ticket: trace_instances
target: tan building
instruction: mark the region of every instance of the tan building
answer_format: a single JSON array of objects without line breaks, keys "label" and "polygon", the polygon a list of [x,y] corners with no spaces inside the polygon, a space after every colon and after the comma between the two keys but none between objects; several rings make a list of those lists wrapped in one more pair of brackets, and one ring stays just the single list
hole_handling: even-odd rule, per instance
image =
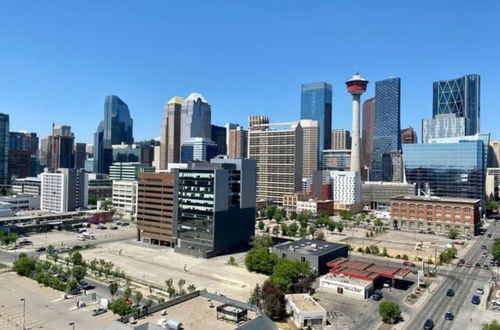
[{"label": "tan building", "polygon": [[400,133],[401,135],[401,143],[404,144],[413,144],[417,143],[417,136],[416,131],[411,127],[407,127],[409,128],[401,129]]},{"label": "tan building", "polygon": [[307,192],[304,191],[296,193],[283,195],[283,200],[282,204],[288,215],[291,211],[296,211],[297,205],[297,201],[306,201],[310,199],[314,199],[315,197],[314,193],[312,192]]},{"label": "tan building", "polygon": [[301,190],[303,160],[302,162],[303,151],[303,130],[300,122],[292,122],[290,123],[282,123],[255,125],[251,127],[248,134],[249,138],[248,158],[256,160],[257,167],[257,200],[268,200],[277,203],[282,203],[283,194],[292,194]]},{"label": "tan building", "polygon": [[497,168],[500,167],[500,141],[495,140],[491,140],[489,145],[488,166],[489,167]]},{"label": "tan building", "polygon": [[160,149],[159,170],[165,170],[168,163],[180,163],[181,135],[181,112],[182,106],[185,101],[182,97],[175,96],[170,99],[164,107],[161,129],[160,136]]},{"label": "tan building", "polygon": [[477,235],[480,222],[480,214],[479,209],[481,202],[479,199],[454,198],[443,197],[403,196],[391,197],[390,211],[390,215],[394,225],[401,229],[430,231],[445,235],[449,232],[451,228],[455,228],[463,235]]},{"label": "tan building", "polygon": [[175,175],[172,173],[140,173],[139,176],[137,198],[137,228],[138,240],[155,245],[171,246],[173,242],[175,218],[174,201],[175,197],[174,182]]},{"label": "tan building", "polygon": [[[269,124],[270,120],[268,116],[264,116],[256,115],[254,116],[250,116],[248,119],[248,127],[249,129],[253,127],[251,126],[258,125],[262,125]],[[263,129],[265,129],[264,126]]]},{"label": "tan building", "polygon": [[[362,154],[363,168],[366,166],[371,167],[371,158],[373,135],[374,130],[375,114],[375,98],[371,98],[366,100],[363,104],[362,129]],[[363,170],[363,178],[365,181],[367,172]]]},{"label": "tan building", "polygon": [[347,149],[351,150],[351,135],[349,130],[341,129],[335,129],[331,131],[331,147],[330,149],[334,150]]},{"label": "tan building", "polygon": [[228,141],[227,145],[228,151],[228,158],[247,158],[248,140],[248,131],[244,130],[242,126],[238,126],[234,129],[228,129]]},{"label": "tan building", "polygon": [[318,170],[319,158],[319,122],[314,120],[302,120],[299,122],[303,131],[303,143],[302,148],[303,152],[302,159],[302,178],[312,178],[313,173]]}]

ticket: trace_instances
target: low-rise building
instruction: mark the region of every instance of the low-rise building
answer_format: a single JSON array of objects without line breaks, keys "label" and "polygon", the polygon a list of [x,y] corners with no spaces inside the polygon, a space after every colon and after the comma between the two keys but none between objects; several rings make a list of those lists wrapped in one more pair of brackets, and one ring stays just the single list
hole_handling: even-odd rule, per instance
[{"label": "low-rise building", "polygon": [[403,195],[408,196],[416,196],[416,184],[375,181],[367,181],[362,183],[362,203],[365,208],[372,210],[385,209],[389,209],[391,197]]},{"label": "low-rise building", "polygon": [[12,182],[12,189],[14,193],[19,194],[28,194],[34,196],[40,196],[41,186],[41,179],[37,177],[28,177],[26,178],[22,178],[14,179]]},{"label": "low-rise building", "polygon": [[311,327],[321,327],[326,325],[327,311],[308,294],[299,293],[301,294],[291,294],[285,295],[286,307],[287,312],[291,315],[295,325],[299,329]]},{"label": "low-rise building", "polygon": [[135,162],[133,163],[128,163],[118,162],[112,164],[109,169],[109,175],[110,179],[115,180],[129,180],[127,181],[137,180],[139,173],[146,172],[155,172],[155,168],[151,166]]},{"label": "low-rise building", "polygon": [[481,199],[476,199],[441,197],[411,196],[396,196],[391,198],[390,210],[391,214],[391,218],[395,227],[406,230],[419,230],[435,232],[441,234],[448,234],[452,228],[456,228],[461,235],[475,235],[479,232],[480,216],[480,211]]},{"label": "low-rise building", "polygon": [[348,254],[348,247],[347,245],[317,240],[302,239],[297,241],[284,243],[273,246],[272,249],[279,257],[285,257],[293,260],[304,261],[308,262],[313,272],[321,275],[327,273],[328,271],[327,263],[332,260],[342,257],[347,258]]},{"label": "low-rise building", "polygon": [[331,200],[322,200],[310,199],[306,201],[298,200],[296,203],[296,213],[300,213],[304,211],[309,211],[314,218],[323,214],[326,214],[330,216],[334,214],[334,202]]},{"label": "low-rise building", "polygon": [[107,174],[102,174],[90,173],[88,181],[89,197],[91,196],[98,200],[106,199],[108,198],[112,198],[112,185],[113,181],[109,177]]},{"label": "low-rise building", "polygon": [[329,273],[324,275],[319,278],[319,289],[323,291],[344,295],[349,297],[362,299],[366,299],[374,292],[373,285],[373,281],[371,280],[338,274]]},{"label": "low-rise building", "polygon": [[314,194],[310,192],[303,192],[305,191],[291,194],[287,194],[283,195],[283,203],[282,201],[283,208],[287,211],[287,215],[294,211],[297,212],[297,201],[301,200],[302,201],[306,201],[312,198],[314,198]]},{"label": "low-rise building", "polygon": [[129,219],[133,219],[135,217],[137,208],[137,181],[121,180],[114,180],[113,182],[112,203],[115,210],[125,218]]}]

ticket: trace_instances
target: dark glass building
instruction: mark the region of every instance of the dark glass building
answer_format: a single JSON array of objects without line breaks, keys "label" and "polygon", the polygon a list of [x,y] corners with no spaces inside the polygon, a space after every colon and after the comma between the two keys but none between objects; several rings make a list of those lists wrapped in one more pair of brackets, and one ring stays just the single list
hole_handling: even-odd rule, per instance
[{"label": "dark glass building", "polygon": [[401,151],[400,118],[400,96],[401,78],[394,77],[375,82],[375,113],[373,134],[372,143],[372,149],[370,177],[370,181],[392,181],[393,177],[393,173],[385,173],[383,170],[383,164],[384,154],[389,154]]},{"label": "dark glass building", "polygon": [[417,188],[434,196],[445,197],[456,197],[480,199],[484,200],[486,163],[484,141],[480,139],[472,141],[462,140],[457,143],[404,144],[403,148],[404,156],[404,163],[407,183],[417,183]]},{"label": "dark glass building", "polygon": [[217,155],[227,155],[227,131],[226,127],[221,126],[211,125],[211,140],[217,144]]},{"label": "dark glass building", "polygon": [[319,82],[317,83],[302,84],[301,97],[301,119],[315,120],[319,122],[319,133],[320,137],[319,144],[319,156],[322,150],[326,150],[331,148],[331,138],[332,116],[332,86],[325,82]]},{"label": "dark glass building", "polygon": [[127,104],[122,101],[119,97],[112,95],[106,97],[104,108],[104,120],[100,122],[97,131],[94,136],[94,173],[109,173],[109,167],[113,161],[112,145],[117,145],[122,143],[129,144],[133,144],[133,122]]},{"label": "dark glass building", "polygon": [[8,165],[9,153],[9,130],[10,124],[9,119],[9,115],[7,114],[0,113],[0,184],[4,185],[9,183]]},{"label": "dark glass building", "polygon": [[471,74],[455,79],[439,81],[433,83],[433,119],[438,115],[455,113],[459,117],[465,118],[465,135],[473,135],[480,132],[480,76],[476,74]]}]

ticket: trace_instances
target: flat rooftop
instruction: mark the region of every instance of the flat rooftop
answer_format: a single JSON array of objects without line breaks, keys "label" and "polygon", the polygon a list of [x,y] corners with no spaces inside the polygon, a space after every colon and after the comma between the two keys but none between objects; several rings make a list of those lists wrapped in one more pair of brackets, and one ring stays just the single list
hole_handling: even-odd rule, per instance
[{"label": "flat rooftop", "polygon": [[285,296],[285,299],[294,304],[301,312],[310,313],[319,313],[323,312],[326,313],[326,310],[320,305],[308,294],[290,294]]},{"label": "flat rooftop", "polygon": [[402,279],[412,272],[410,271],[412,270],[403,268],[383,265],[367,262],[349,259],[347,258],[338,258],[327,263],[327,266],[331,268],[330,273],[363,279],[372,281],[381,276],[384,277],[398,279]]},{"label": "flat rooftop", "polygon": [[281,244],[274,246],[274,248],[280,251],[292,251],[297,254],[312,255],[320,256],[345,247],[347,245],[330,242],[319,240],[313,240],[304,239],[300,240]]},{"label": "flat rooftop", "polygon": [[431,197],[424,196],[415,196],[399,195],[401,196],[397,196],[391,197],[391,199],[398,200],[406,200],[410,201],[412,200],[430,202],[437,202],[460,203],[465,203],[470,204],[479,203],[482,201],[479,199],[462,198],[456,197],[444,197],[430,196]]}]

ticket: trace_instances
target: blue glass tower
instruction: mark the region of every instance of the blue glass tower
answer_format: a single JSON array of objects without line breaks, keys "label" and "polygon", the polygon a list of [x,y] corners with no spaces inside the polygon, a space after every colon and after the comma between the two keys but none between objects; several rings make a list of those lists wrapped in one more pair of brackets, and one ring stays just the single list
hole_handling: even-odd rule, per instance
[{"label": "blue glass tower", "polygon": [[104,120],[100,122],[100,123],[94,137],[94,173],[109,173],[109,167],[113,160],[112,145],[124,143],[129,144],[133,144],[133,121],[130,115],[128,107],[119,97],[112,95],[106,97],[104,108]]},{"label": "blue glass tower", "polygon": [[10,122],[8,114],[0,113],[0,184],[4,185],[9,183],[8,171],[9,149],[9,124]]},{"label": "blue glass tower", "polygon": [[400,120],[400,95],[401,79],[397,77],[393,77],[375,83],[375,113],[372,146],[372,164],[370,174],[370,181],[391,181],[395,177],[394,173],[387,173],[383,171],[384,166],[383,161],[388,158],[387,155],[384,159],[384,155],[393,154],[401,151]]},{"label": "blue glass tower", "polygon": [[326,150],[331,148],[331,138],[332,116],[332,86],[325,82],[319,82],[317,83],[302,84],[301,97],[301,119],[315,120],[319,122],[319,133],[320,137],[319,146],[319,156],[322,150]]},{"label": "blue glass tower", "polygon": [[458,117],[465,118],[465,135],[473,135],[480,132],[480,76],[476,74],[471,74],[455,79],[439,81],[433,83],[433,118],[442,114],[456,114]]}]

